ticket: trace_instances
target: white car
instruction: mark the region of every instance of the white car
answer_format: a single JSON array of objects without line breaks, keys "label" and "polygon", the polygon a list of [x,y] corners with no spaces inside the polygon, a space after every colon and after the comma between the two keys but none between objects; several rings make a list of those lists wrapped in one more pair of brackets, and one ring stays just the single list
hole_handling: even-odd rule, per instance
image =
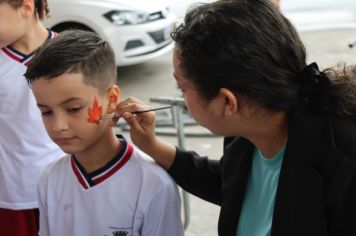
[{"label": "white car", "polygon": [[51,13],[50,17],[44,21],[45,26],[50,28],[56,32],[60,32],[67,29],[82,29],[94,31],[110,43],[115,52],[117,65],[122,66],[137,64],[151,59],[167,52],[173,48],[173,43],[170,38],[170,34],[176,22],[176,16],[170,9],[168,1],[164,0],[60,0],[48,0]]},{"label": "white car", "polygon": [[282,11],[288,18],[296,27],[299,32],[318,31],[324,30],[343,29],[347,29],[354,30],[356,27],[356,0],[320,0],[316,1],[304,0],[281,0],[282,6]]}]

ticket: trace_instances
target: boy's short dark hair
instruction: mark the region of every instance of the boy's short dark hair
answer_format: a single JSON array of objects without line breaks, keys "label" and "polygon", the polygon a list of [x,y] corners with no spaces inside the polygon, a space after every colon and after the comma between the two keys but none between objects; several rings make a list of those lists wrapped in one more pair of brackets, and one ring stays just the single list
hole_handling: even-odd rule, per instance
[{"label": "boy's short dark hair", "polygon": [[84,77],[84,83],[96,87],[100,93],[104,93],[108,87],[116,83],[116,75],[117,75],[115,58],[113,50],[108,43],[99,37],[96,33],[87,31],[78,30],[64,31],[56,37],[45,42],[36,52],[29,65],[25,76],[29,84],[33,81],[42,77],[49,80],[64,73],[82,73]]}]

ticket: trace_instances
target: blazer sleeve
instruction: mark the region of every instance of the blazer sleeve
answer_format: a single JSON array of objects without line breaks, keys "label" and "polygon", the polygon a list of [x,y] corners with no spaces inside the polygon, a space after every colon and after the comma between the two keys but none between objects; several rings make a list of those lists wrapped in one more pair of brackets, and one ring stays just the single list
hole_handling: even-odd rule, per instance
[{"label": "blazer sleeve", "polygon": [[174,162],[168,172],[177,183],[181,187],[185,190],[194,195],[212,203],[220,205],[221,201],[221,176],[220,161],[214,160],[210,160],[206,157],[202,157],[194,152],[185,151],[179,148],[176,148],[176,157]]}]

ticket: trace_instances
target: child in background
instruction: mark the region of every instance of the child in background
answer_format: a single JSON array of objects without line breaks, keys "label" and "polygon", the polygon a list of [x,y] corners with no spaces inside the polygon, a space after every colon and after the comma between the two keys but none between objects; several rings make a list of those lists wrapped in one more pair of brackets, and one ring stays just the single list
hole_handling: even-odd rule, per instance
[{"label": "child in background", "polygon": [[184,234],[180,218],[180,201],[178,189],[167,173],[142,152],[126,141],[123,136],[115,134],[112,128],[111,116],[120,100],[120,90],[116,83],[116,65],[113,51],[107,43],[92,32],[78,31],[66,31],[46,43],[39,49],[29,65],[26,76],[31,87],[42,115],[43,122],[49,135],[68,155],[48,167],[41,178],[39,184],[40,222],[40,236],[82,235],[89,236],[107,235],[148,236],[180,236]]},{"label": "child in background", "polygon": [[154,131],[154,112],[132,115],[131,111],[147,109],[147,105],[132,97],[120,103],[117,113],[129,122],[132,141],[165,168],[182,188],[203,199],[221,206],[218,228],[219,236],[313,236],[317,235],[344,236],[356,236],[356,66],[338,66],[320,72],[316,63],[306,64],[306,53],[297,33],[291,24],[269,0],[223,0],[198,6],[187,13],[183,24],[178,27],[172,36],[176,44],[173,60],[174,77],[189,110],[198,123],[216,134],[233,138],[226,143],[221,161],[210,160],[195,153],[182,150],[156,137]]},{"label": "child in background", "polygon": [[48,164],[62,156],[63,152],[49,138],[41,121],[41,116],[32,93],[23,75],[27,68],[27,64],[31,60],[33,52],[45,41],[53,37],[54,33],[44,28],[40,21],[48,15],[47,0],[0,0],[0,235],[23,236],[37,235],[38,229],[38,220],[37,185],[40,174]]}]

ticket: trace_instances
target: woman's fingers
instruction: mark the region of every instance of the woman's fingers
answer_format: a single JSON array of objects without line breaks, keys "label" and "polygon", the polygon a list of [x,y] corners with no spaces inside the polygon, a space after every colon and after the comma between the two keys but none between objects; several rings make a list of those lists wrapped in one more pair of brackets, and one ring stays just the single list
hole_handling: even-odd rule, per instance
[{"label": "woman's fingers", "polygon": [[118,116],[122,116],[123,113],[127,112],[134,113],[132,112],[142,111],[150,109],[152,109],[153,108],[149,106],[138,99],[131,97],[130,97],[125,100],[119,103],[119,104],[116,109],[116,113]]},{"label": "woman's fingers", "polygon": [[[122,117],[127,123],[130,127],[130,133],[132,141],[138,146],[144,145],[144,143],[154,138],[155,134],[155,114],[152,110],[151,112],[146,112],[138,114],[132,114],[139,111],[143,111],[152,109],[152,108],[138,99],[131,97],[124,100],[117,106],[116,111],[116,116]],[[113,122],[117,122],[118,118],[114,118]]]}]

